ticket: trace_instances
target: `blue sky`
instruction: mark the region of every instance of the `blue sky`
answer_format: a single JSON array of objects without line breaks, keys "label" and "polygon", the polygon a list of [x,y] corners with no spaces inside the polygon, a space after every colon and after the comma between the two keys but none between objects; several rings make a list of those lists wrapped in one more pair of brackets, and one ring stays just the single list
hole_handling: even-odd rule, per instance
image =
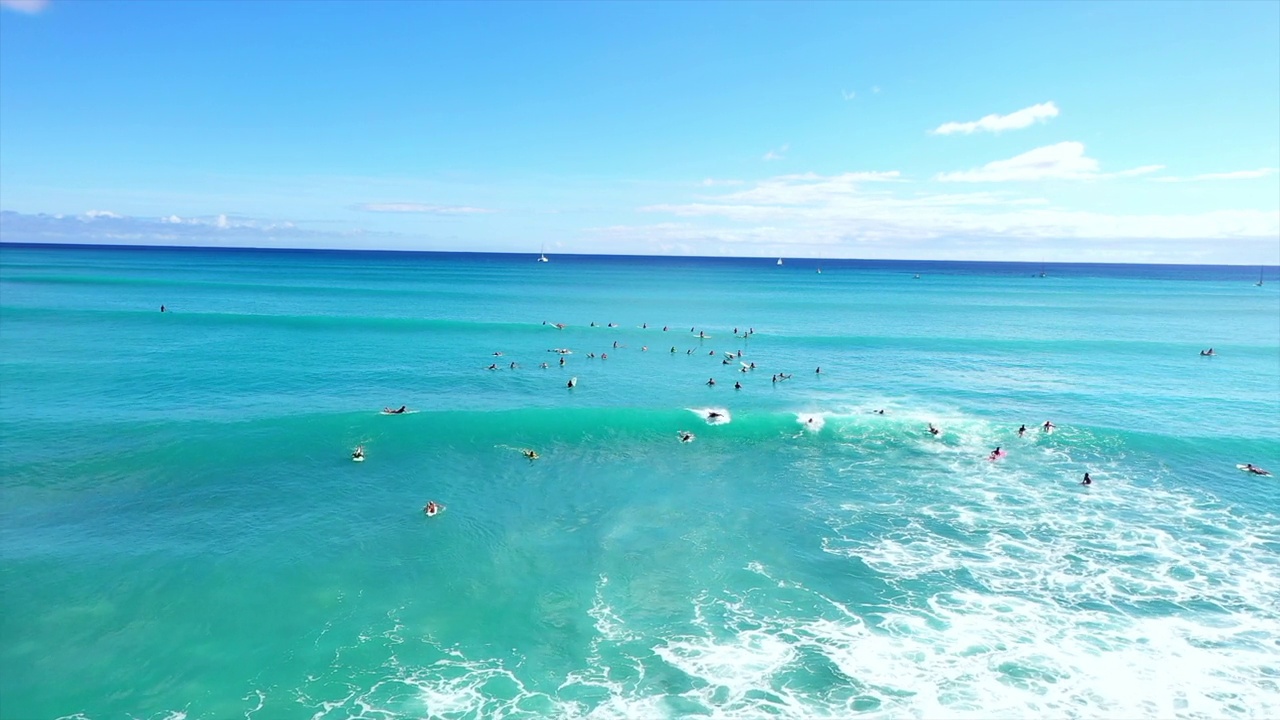
[{"label": "blue sky", "polygon": [[1261,263],[1280,263],[1280,3],[822,3],[810,4],[133,2],[0,0],[0,231],[2,240],[459,250],[827,257]]}]

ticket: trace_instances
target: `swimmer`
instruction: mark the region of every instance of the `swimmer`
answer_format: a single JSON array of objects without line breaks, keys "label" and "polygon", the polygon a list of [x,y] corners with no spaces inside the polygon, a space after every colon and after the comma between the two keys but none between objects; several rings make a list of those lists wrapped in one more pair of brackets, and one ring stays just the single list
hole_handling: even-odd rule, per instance
[{"label": "swimmer", "polygon": [[716,383],[714,378],[713,377],[708,380],[706,384],[709,386],[714,386]]},{"label": "swimmer", "polygon": [[681,442],[686,443],[691,442],[695,436],[691,432],[680,430],[678,433]]},{"label": "swimmer", "polygon": [[488,370],[496,370],[498,369],[496,365],[496,363],[494,363],[487,367]]},{"label": "swimmer", "polygon": [[735,390],[741,390],[742,388],[740,382],[735,382],[734,386]]},{"label": "swimmer", "polygon": [[1090,476],[1090,473],[1086,472],[1081,483],[1081,484],[1086,486],[1091,485],[1093,481]]},{"label": "swimmer", "polygon": [[929,423],[928,428],[928,432],[936,437],[940,435],[941,432],[939,428],[935,427],[932,423]]},{"label": "swimmer", "polygon": [[562,355],[559,360],[559,366],[564,367],[566,363],[565,359]]},{"label": "swimmer", "polygon": [[607,360],[607,353],[602,353],[600,357],[600,359],[605,360]]},{"label": "swimmer", "polygon": [[440,505],[433,501],[429,501],[424,507],[423,511],[425,515],[432,516],[436,514],[440,511],[441,507]]},{"label": "swimmer", "polygon": [[539,459],[539,456],[537,452],[531,449],[526,449],[521,451],[524,457],[531,461]]},{"label": "swimmer", "polygon": [[1027,431],[1025,424],[1022,424],[1018,430],[1017,433],[1019,437],[1023,437]]},{"label": "swimmer", "polygon": [[352,453],[353,460],[363,459],[365,456],[363,446],[357,446]]}]

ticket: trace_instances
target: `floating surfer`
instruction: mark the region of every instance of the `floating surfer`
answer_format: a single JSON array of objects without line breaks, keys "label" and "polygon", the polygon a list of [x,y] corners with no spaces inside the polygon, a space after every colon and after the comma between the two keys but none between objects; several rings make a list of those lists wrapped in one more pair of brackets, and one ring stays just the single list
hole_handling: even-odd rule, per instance
[{"label": "floating surfer", "polygon": [[527,459],[531,461],[537,460],[540,456],[535,450],[529,449],[521,450],[522,455]]},{"label": "floating surfer", "polygon": [[1017,433],[1020,438],[1025,436],[1027,429],[1025,424],[1022,424],[1018,430]]},{"label": "floating surfer", "polygon": [[365,454],[362,446],[357,446],[352,453],[352,457],[353,461],[358,462],[363,462],[365,458]]},{"label": "floating surfer", "polygon": [[434,501],[429,501],[423,509],[424,514],[429,517],[437,515],[445,509],[444,506],[439,504]]},{"label": "floating surfer", "polygon": [[1052,434],[1057,427],[1050,421],[1046,420],[1044,424],[1041,427],[1042,431],[1048,434]]},{"label": "floating surfer", "polygon": [[576,387],[577,381],[577,377],[572,377],[567,383],[567,388],[572,389]]},{"label": "floating surfer", "polygon": [[385,407],[382,412],[384,414],[404,414],[408,412],[407,406],[402,405],[399,409],[393,409],[389,407]]},{"label": "floating surfer", "polygon": [[1271,476],[1271,472],[1249,463],[1241,465],[1237,465],[1237,468],[1243,471],[1262,476]]},{"label": "floating surfer", "polygon": [[695,438],[694,434],[688,431],[680,430],[678,434],[681,443],[687,443],[692,442]]},{"label": "floating surfer", "polygon": [[1081,483],[1082,485],[1087,486],[1091,485],[1093,482],[1089,472],[1086,472]]}]

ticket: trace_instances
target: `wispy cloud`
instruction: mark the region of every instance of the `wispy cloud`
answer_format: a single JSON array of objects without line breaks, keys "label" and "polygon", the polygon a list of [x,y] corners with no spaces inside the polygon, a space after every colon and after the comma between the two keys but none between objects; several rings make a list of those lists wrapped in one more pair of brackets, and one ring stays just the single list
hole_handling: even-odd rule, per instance
[{"label": "wispy cloud", "polygon": [[1109,174],[1100,173],[1098,160],[1085,156],[1084,144],[1077,142],[1063,142],[1052,145],[1037,148],[1009,159],[994,161],[974,170],[941,173],[935,176],[936,180],[944,182],[1011,182],[1055,179],[1076,180],[1092,180],[1132,176],[1150,173],[1164,168],[1160,165],[1149,165]]},{"label": "wispy cloud", "polygon": [[41,12],[49,6],[49,0],[0,0],[0,8],[7,9],[27,14],[36,14]]},{"label": "wispy cloud", "polygon": [[492,209],[467,206],[452,206],[405,202],[386,202],[384,203],[368,203],[353,205],[352,209],[368,212],[385,213],[409,213],[443,215],[459,215],[486,214],[496,212]]},{"label": "wispy cloud", "polygon": [[841,92],[842,96],[845,101],[849,101],[856,98],[856,91],[852,91],[842,90]]},{"label": "wispy cloud", "polygon": [[1185,177],[1164,177],[1152,178],[1152,181],[1169,183],[1194,182],[1220,180],[1241,180],[1263,178],[1277,173],[1277,168],[1259,168],[1261,169],[1216,173],[1208,173]]},{"label": "wispy cloud", "polygon": [[773,161],[785,159],[785,154],[789,149],[789,143],[785,143],[779,148],[767,152],[761,157],[765,161]]},{"label": "wispy cloud", "polygon": [[731,179],[724,179],[706,178],[699,184],[705,187],[722,186],[739,186],[745,184],[745,182],[741,180]]},{"label": "wispy cloud", "polygon": [[872,86],[871,90],[873,94],[878,94],[881,92],[881,88],[877,85],[873,86]]},{"label": "wispy cloud", "polygon": [[391,234],[356,231],[316,231],[302,228],[290,221],[275,221],[224,214],[201,216],[132,217],[104,210],[92,210],[81,214],[69,215],[27,214],[10,211],[0,212],[0,239],[9,242],[81,243],[90,244],[193,245],[271,247],[349,247],[367,237],[376,237],[388,242],[396,240]]},{"label": "wispy cloud", "polygon": [[[896,179],[896,173],[852,173],[824,176],[809,173],[770,178],[742,190],[700,197],[689,202],[649,205],[639,210],[681,220],[634,227],[619,226],[597,229],[616,241],[627,235],[637,242],[649,232],[651,240],[680,244],[740,243],[753,246],[762,254],[781,252],[785,248],[806,248],[810,252],[834,246],[863,257],[895,257],[893,248],[925,241],[933,243],[967,242],[988,254],[1003,248],[1002,258],[1016,251],[1020,240],[1140,241],[1234,239],[1256,243],[1273,241],[1280,232],[1280,212],[1259,210],[1222,210],[1202,213],[1118,214],[1061,208],[1045,198],[1020,196],[1009,192],[922,192],[914,186],[870,181],[861,178]],[[1115,260],[1125,256],[1114,254],[1098,258]]]},{"label": "wispy cloud", "polygon": [[1055,103],[1051,101],[1024,108],[1007,115],[990,114],[976,121],[964,122],[946,122],[930,132],[937,135],[968,134],[981,131],[998,133],[1007,130],[1023,129],[1037,122],[1044,122],[1059,115],[1059,110]]}]

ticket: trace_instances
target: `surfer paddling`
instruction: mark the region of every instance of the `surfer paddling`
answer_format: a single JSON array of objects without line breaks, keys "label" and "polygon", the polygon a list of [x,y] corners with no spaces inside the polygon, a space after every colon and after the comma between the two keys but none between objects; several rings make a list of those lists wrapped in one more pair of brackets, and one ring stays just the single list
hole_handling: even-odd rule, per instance
[{"label": "surfer paddling", "polygon": [[433,501],[429,501],[423,509],[424,514],[428,516],[433,516],[439,513],[444,507]]},{"label": "surfer paddling", "polygon": [[399,409],[393,409],[389,407],[385,407],[382,412],[385,414],[403,414],[407,413],[407,406],[402,405]]}]

